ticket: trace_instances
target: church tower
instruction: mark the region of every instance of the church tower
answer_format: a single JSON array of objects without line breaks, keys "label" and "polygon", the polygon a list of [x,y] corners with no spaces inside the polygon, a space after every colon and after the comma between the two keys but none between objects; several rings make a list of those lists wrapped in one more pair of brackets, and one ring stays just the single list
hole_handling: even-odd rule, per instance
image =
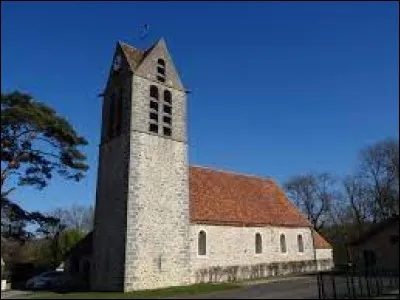
[{"label": "church tower", "polygon": [[188,154],[186,120],[186,94],[164,41],[161,39],[144,52],[121,42],[117,43],[112,66],[104,94],[102,117],[101,142],[99,148],[99,159],[91,272],[91,286],[93,290],[114,291],[127,291],[190,284],[189,231]]}]

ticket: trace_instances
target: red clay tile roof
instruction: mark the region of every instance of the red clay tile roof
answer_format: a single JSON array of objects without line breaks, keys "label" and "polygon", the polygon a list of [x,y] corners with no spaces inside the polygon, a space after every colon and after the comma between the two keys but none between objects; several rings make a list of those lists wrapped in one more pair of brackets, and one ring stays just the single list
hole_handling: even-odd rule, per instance
[{"label": "red clay tile roof", "polygon": [[202,167],[192,166],[190,169],[189,181],[190,193],[190,218],[192,223],[241,226],[260,226],[267,225],[309,227],[311,225],[304,215],[300,213],[274,181],[268,178],[264,178],[210,169]]},{"label": "red clay tile roof", "polygon": [[332,247],[319,233],[314,230],[313,231],[313,236],[316,250],[317,249],[332,249]]}]

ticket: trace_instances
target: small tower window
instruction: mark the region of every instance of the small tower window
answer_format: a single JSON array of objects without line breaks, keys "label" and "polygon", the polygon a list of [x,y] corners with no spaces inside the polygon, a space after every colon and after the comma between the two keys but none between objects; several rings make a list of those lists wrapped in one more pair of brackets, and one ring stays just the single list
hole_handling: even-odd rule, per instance
[{"label": "small tower window", "polygon": [[112,138],[114,129],[115,115],[115,99],[114,95],[112,95],[109,100],[109,117],[108,130],[107,135],[109,139]]},{"label": "small tower window", "polygon": [[165,105],[163,107],[164,112],[168,114],[171,114],[172,112],[171,106]]},{"label": "small tower window", "polygon": [[158,111],[158,103],[153,101],[150,101],[150,108],[155,110]]},{"label": "small tower window", "polygon": [[149,131],[156,133],[158,133],[158,125],[153,123],[150,123],[149,127]]},{"label": "small tower window", "polygon": [[169,114],[168,115],[164,115],[163,118],[164,125],[168,125],[166,128],[165,126],[163,131],[165,136],[171,136],[171,131],[172,131],[171,127],[171,123],[172,119],[171,120],[172,108],[171,106],[172,102],[172,95],[170,91],[168,90],[164,90],[163,97],[164,102],[163,105],[163,110],[165,114]]},{"label": "small tower window", "polygon": [[149,131],[154,133],[158,133],[158,104],[159,94],[157,86],[153,85],[150,85],[150,109],[149,116],[150,122],[149,127]]},{"label": "small tower window", "polygon": [[110,139],[116,136],[120,135],[121,131],[122,123],[122,113],[123,97],[122,99],[123,91],[121,87],[120,89],[118,89],[114,92],[112,94],[109,98],[109,112],[108,110],[109,116],[107,132],[107,138]]},{"label": "small tower window", "polygon": [[157,96],[159,95],[158,92],[158,88],[156,86],[152,85],[150,87],[150,97],[158,100],[159,97]]},{"label": "small tower window", "polygon": [[167,116],[163,116],[163,122],[167,124],[171,125],[171,117]]},{"label": "small tower window", "polygon": [[162,67],[157,67],[157,72],[162,75],[165,76],[165,69]]},{"label": "small tower window", "polygon": [[262,253],[262,238],[260,233],[256,233],[255,238],[255,253],[258,254]]},{"label": "small tower window", "polygon": [[158,64],[159,65],[165,67],[165,61],[164,60],[160,58],[160,60],[159,58],[157,62]]},{"label": "small tower window", "polygon": [[115,134],[116,136],[120,135],[121,131],[122,117],[122,110],[123,96],[123,92],[122,88],[121,88],[116,96],[115,101],[116,114],[115,121]]},{"label": "small tower window", "polygon": [[284,234],[281,234],[280,239],[280,245],[281,251],[282,253],[286,253],[287,251],[286,243],[286,239]]},{"label": "small tower window", "polygon": [[163,134],[166,136],[171,136],[171,128],[167,127],[163,127]]},{"label": "small tower window", "polygon": [[163,59],[159,58],[157,62],[157,80],[161,82],[165,82],[165,77],[166,73],[165,66],[165,61]]},{"label": "small tower window", "polygon": [[198,255],[206,255],[206,233],[204,231],[200,231],[198,235]]},{"label": "small tower window", "polygon": [[304,252],[304,246],[303,239],[302,235],[298,235],[297,237],[298,249],[299,252]]},{"label": "small tower window", "polygon": [[156,113],[150,112],[150,119],[155,121],[158,122],[158,114]]},{"label": "small tower window", "polygon": [[169,90],[165,90],[164,93],[164,101],[167,103],[172,104],[172,96],[170,91]]}]

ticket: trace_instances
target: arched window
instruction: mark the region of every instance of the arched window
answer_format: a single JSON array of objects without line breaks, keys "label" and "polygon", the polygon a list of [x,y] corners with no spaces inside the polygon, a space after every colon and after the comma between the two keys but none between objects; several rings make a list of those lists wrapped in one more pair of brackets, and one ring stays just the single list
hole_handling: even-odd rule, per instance
[{"label": "arched window", "polygon": [[198,235],[198,255],[206,255],[206,233],[204,231],[200,231]]},{"label": "arched window", "polygon": [[262,253],[262,238],[260,234],[261,233],[256,233],[255,238],[255,253],[258,254]]},{"label": "arched window", "polygon": [[280,239],[280,245],[281,251],[282,253],[286,253],[287,251],[286,243],[286,239],[284,234],[281,234]]},{"label": "arched window", "polygon": [[172,104],[172,95],[170,91],[169,90],[165,90],[164,93],[164,101],[170,104]]},{"label": "arched window", "polygon": [[150,87],[150,97],[158,100],[159,96],[158,98],[159,95],[158,92],[158,88],[156,86],[152,85]]},{"label": "arched window", "polygon": [[298,235],[297,237],[298,249],[299,252],[304,252],[304,247],[302,235]]},{"label": "arched window", "polygon": [[165,61],[163,59],[159,58],[157,62],[158,64],[159,65],[165,67]]}]

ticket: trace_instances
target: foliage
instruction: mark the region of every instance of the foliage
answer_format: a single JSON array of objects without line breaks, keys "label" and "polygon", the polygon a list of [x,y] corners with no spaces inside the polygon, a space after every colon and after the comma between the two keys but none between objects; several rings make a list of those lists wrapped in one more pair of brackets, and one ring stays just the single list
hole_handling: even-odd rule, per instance
[{"label": "foliage", "polygon": [[34,234],[31,232],[26,230],[27,225],[38,225],[37,233],[41,233],[43,235],[48,235],[57,228],[58,231],[62,229],[59,219],[51,216],[46,216],[39,212],[32,212],[30,213],[21,208],[20,206],[6,199],[1,202],[2,214],[1,229],[2,237],[11,238],[17,239],[21,241],[25,241],[30,239],[34,237]]},{"label": "foliage", "polygon": [[58,234],[52,238],[43,238],[40,245],[39,250],[36,254],[35,260],[41,266],[45,266],[50,267],[54,269],[64,260],[66,254],[84,237],[84,233],[73,229],[66,229]]},{"label": "foliage", "polygon": [[1,203],[1,236],[8,238],[16,238],[20,240],[26,240],[32,237],[30,232],[26,231],[26,227],[30,221],[29,214],[18,205],[7,200],[8,199],[4,199]]},{"label": "foliage", "polygon": [[32,263],[37,268],[56,268],[64,259],[66,254],[83,238],[85,234],[79,231],[72,229],[66,229],[58,234],[57,235],[31,239],[23,242],[12,238],[2,238],[2,255],[7,264],[11,267],[17,264],[26,263]]},{"label": "foliage", "polygon": [[70,229],[63,231],[60,235],[58,241],[58,246],[59,256],[60,260],[64,259],[66,254],[82,239],[85,237],[85,233],[76,229]]},{"label": "foliage", "polygon": [[58,115],[54,110],[43,103],[37,101],[27,94],[16,91],[11,93],[1,95],[1,186],[2,190],[1,195],[2,200],[8,196],[15,186],[5,189],[5,183],[15,177],[18,185],[31,185],[40,189],[46,186],[55,172],[67,179],[73,179],[79,181],[88,167],[85,163],[86,157],[77,147],[86,145],[87,141],[76,133],[71,124],[64,118]]},{"label": "foliage", "polygon": [[[70,247],[67,243],[73,243],[77,238],[72,233],[72,238],[63,238],[60,250],[58,241],[61,233],[66,227],[56,216],[46,215],[39,212],[27,212],[17,204],[10,197],[11,192],[20,186],[29,185],[42,190],[56,174],[66,179],[81,180],[87,170],[86,157],[78,148],[87,144],[86,140],[77,134],[72,125],[63,117],[47,105],[36,100],[28,94],[15,91],[1,95],[1,206],[2,220],[1,224],[2,242],[2,251],[4,247],[6,260],[13,264],[25,261],[36,261],[46,265],[46,259],[55,265],[61,253]],[[36,232],[26,229],[32,226],[37,228]]]}]

